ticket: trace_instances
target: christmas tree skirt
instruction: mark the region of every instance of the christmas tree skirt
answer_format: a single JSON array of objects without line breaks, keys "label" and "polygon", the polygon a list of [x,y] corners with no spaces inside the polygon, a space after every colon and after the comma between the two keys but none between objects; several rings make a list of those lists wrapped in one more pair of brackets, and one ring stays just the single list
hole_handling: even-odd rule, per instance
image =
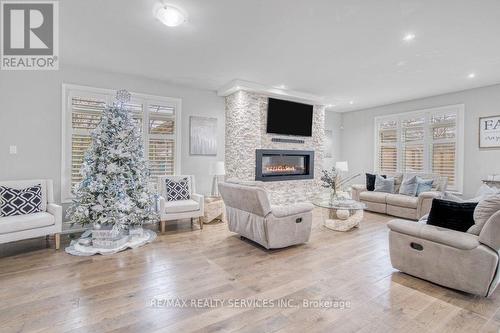
[{"label": "christmas tree skirt", "polygon": [[103,248],[95,247],[91,244],[89,245],[85,245],[80,243],[80,239],[71,241],[70,246],[66,247],[65,252],[72,255],[81,256],[89,256],[97,254],[105,255],[112,254],[125,250],[129,248],[136,248],[146,244],[152,242],[157,236],[155,232],[147,229],[144,229],[141,235],[135,235],[127,236],[128,240],[122,244],[114,248]]}]

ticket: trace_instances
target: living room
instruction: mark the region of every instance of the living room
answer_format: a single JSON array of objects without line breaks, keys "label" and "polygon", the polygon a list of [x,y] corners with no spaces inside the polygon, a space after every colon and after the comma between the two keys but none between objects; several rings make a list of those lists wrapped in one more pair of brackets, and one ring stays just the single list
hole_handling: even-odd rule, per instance
[{"label": "living room", "polygon": [[126,332],[297,332],[419,331],[496,332],[500,330],[499,252],[500,246],[500,52],[496,36],[500,28],[498,2],[416,1],[233,1],[83,0],[30,2],[1,0],[0,106],[0,299],[0,331],[5,332]]}]

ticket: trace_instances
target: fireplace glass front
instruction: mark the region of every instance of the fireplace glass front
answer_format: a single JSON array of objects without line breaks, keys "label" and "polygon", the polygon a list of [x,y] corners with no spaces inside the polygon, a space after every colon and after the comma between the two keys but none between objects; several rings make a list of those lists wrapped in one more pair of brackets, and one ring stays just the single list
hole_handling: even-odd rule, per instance
[{"label": "fireplace glass front", "polygon": [[274,150],[257,150],[256,155],[256,179],[264,181],[292,180],[295,179],[309,179],[313,178],[312,170],[313,171],[312,163],[314,159],[312,151]]}]

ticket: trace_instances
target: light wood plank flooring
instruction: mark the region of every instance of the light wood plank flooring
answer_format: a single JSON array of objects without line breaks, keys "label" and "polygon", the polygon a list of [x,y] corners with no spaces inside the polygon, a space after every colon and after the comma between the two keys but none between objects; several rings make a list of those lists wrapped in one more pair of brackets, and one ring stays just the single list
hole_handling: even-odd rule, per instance
[{"label": "light wood plank flooring", "polygon": [[[314,226],[309,244],[281,250],[267,251],[227,231],[226,224],[206,225],[202,232],[196,224],[192,230],[189,222],[168,224],[166,233],[147,246],[110,256],[76,257],[45,247],[45,238],[0,246],[0,332],[288,332],[498,332],[500,325],[500,291],[487,299],[459,293],[395,271],[389,261],[386,223],[389,217],[368,213],[359,228],[347,233],[336,232],[323,228],[320,222],[323,211],[315,210]],[[176,299],[234,299],[303,300],[339,299],[350,302],[349,309],[279,307],[267,308],[222,307],[204,308],[151,307],[151,299]],[[63,238],[63,248],[69,239]]]}]

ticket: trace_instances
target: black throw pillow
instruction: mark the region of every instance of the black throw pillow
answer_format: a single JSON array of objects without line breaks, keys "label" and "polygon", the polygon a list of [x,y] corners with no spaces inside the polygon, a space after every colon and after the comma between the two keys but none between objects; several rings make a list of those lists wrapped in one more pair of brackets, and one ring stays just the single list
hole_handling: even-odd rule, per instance
[{"label": "black throw pillow", "polygon": [[[366,173],[366,187],[368,191],[374,191],[375,185],[376,176],[377,175],[373,174]],[[381,175],[381,177],[386,178],[386,175]]]},{"label": "black throw pillow", "polygon": [[466,232],[474,223],[473,213],[478,203],[459,203],[451,201],[438,199],[434,199],[432,203],[431,210],[428,217],[427,224],[463,232]]}]

